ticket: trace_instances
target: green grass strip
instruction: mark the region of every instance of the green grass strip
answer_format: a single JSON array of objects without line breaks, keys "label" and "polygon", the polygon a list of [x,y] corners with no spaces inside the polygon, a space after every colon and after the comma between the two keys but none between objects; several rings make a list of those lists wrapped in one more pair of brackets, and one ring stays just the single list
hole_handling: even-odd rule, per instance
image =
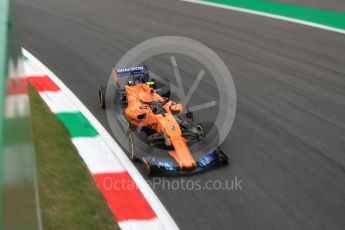
[{"label": "green grass strip", "polygon": [[56,116],[61,120],[68,130],[72,138],[73,137],[93,137],[98,135],[98,133],[95,129],[85,117],[82,113],[78,112],[74,112],[76,113],[57,113]]},{"label": "green grass strip", "polygon": [[310,22],[332,27],[339,29],[345,29],[345,14],[343,13],[325,10],[307,7],[294,5],[286,3],[273,2],[269,1],[259,0],[202,0],[202,1],[215,3],[247,9],[252,10],[283,16],[291,18]]},{"label": "green grass strip", "polygon": [[[56,118],[54,114],[50,112],[48,107],[44,103],[37,92],[30,86],[31,122],[37,156],[37,173],[43,224],[44,229],[62,229],[66,230],[79,229],[87,230],[102,229],[106,230],[111,229],[119,229],[115,221],[113,216],[100,192],[94,182],[93,179],[72,143],[68,132],[60,120]],[[64,118],[71,117],[67,115],[63,116]],[[80,115],[75,116],[80,118]]]}]

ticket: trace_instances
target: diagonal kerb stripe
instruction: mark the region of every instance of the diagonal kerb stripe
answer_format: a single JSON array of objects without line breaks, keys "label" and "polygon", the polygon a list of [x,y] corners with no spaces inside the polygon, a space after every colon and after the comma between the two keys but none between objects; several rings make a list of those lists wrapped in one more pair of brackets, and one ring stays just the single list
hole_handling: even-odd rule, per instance
[{"label": "diagonal kerb stripe", "polygon": [[27,78],[29,82],[38,92],[49,91],[60,91],[60,88],[47,76],[39,77],[38,75],[37,77],[33,76]]},{"label": "diagonal kerb stripe", "polygon": [[133,180],[127,172],[121,172],[117,173],[109,173],[93,174],[96,182],[118,222],[129,220],[147,220],[155,218],[156,216],[155,214]]},{"label": "diagonal kerb stripe", "polygon": [[109,173],[113,173],[124,172],[125,169],[112,150],[99,135],[95,137],[76,137],[72,138],[72,141],[87,166],[92,174]]},{"label": "diagonal kerb stripe", "polygon": [[69,99],[66,95],[62,93],[62,91],[45,91],[39,93],[42,98],[47,105],[54,114],[65,112],[63,113],[70,112],[78,112],[78,110],[76,107]]},{"label": "diagonal kerb stripe", "polygon": [[10,79],[8,80],[6,90],[7,88],[6,94],[7,96],[20,95],[26,94],[28,93],[27,80],[24,78],[18,78],[14,79]]},{"label": "diagonal kerb stripe", "polygon": [[70,113],[57,113],[56,115],[63,123],[69,132],[72,138],[75,137],[94,137],[98,135],[98,133],[95,129],[85,117],[82,113],[78,112],[74,112]]}]

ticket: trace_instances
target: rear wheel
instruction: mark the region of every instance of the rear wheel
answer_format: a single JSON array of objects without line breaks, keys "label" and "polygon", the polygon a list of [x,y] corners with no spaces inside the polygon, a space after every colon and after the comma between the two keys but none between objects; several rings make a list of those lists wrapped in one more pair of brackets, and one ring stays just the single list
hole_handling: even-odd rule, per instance
[{"label": "rear wheel", "polygon": [[98,106],[103,109],[105,108],[105,94],[106,90],[105,86],[100,85],[98,89]]}]

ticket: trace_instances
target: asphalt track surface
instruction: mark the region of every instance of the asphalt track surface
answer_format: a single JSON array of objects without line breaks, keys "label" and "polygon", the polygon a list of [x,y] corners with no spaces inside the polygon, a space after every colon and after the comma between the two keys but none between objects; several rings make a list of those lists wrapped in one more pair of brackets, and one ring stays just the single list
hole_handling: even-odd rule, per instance
[{"label": "asphalt track surface", "polygon": [[[200,191],[168,190],[158,187],[154,190],[181,229],[344,229],[345,223],[345,129],[345,35],[263,17],[171,0],[156,1],[150,0],[93,1],[89,0],[19,0],[17,8],[21,33],[22,45],[54,71],[104,125],[108,127],[106,115],[96,107],[96,89],[100,82],[108,80],[111,66],[132,47],[147,39],[164,35],[183,36],[197,40],[214,50],[231,70],[237,91],[237,112],[233,127],[222,147],[232,160],[230,166],[191,177],[185,179],[205,181],[211,179],[231,180],[237,176],[241,181],[242,190],[230,191],[204,190]],[[203,82],[203,92],[196,92],[201,97],[214,94],[207,92],[209,82]],[[160,68],[160,74],[171,75],[171,68]],[[181,67],[188,72],[188,63]]]}]

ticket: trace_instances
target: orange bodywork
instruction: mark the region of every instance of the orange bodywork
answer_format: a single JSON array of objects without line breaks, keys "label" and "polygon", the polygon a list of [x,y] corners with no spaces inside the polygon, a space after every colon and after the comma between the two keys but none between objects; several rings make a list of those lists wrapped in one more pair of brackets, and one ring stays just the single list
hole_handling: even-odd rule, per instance
[{"label": "orange bodywork", "polygon": [[159,95],[149,86],[143,83],[140,83],[133,86],[125,86],[125,91],[127,96],[128,104],[125,110],[125,115],[129,122],[137,126],[151,126],[157,133],[161,133],[164,138],[167,145],[172,145],[175,151],[169,151],[169,153],[177,162],[181,168],[195,168],[196,163],[191,154],[186,141],[182,134],[182,132],[179,125],[175,119],[171,111],[177,111],[182,112],[183,106],[178,103],[174,103],[170,101],[162,107],[166,110],[165,117],[161,114],[154,114],[150,107],[142,102],[143,101],[147,102],[156,101],[164,101],[164,99]]}]

